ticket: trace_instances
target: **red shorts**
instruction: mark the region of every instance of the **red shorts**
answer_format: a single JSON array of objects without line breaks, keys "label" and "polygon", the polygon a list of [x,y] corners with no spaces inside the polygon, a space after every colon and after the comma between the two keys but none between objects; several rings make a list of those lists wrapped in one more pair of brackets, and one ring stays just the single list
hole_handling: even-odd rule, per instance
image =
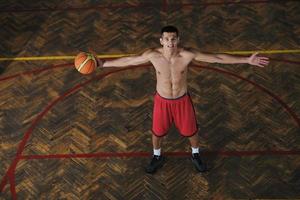
[{"label": "red shorts", "polygon": [[191,99],[189,95],[187,94],[175,99],[169,99],[161,97],[157,92],[154,97],[153,119],[153,123],[152,130],[153,134],[159,137],[161,137],[167,134],[168,130],[174,121],[175,126],[179,131],[182,136],[190,137],[197,133],[198,128],[197,125],[194,108]]}]

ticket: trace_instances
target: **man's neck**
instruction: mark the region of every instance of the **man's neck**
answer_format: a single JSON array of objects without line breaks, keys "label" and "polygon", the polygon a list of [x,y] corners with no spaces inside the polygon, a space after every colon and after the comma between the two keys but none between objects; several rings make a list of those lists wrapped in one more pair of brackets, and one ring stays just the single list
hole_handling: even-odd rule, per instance
[{"label": "man's neck", "polygon": [[172,58],[173,57],[175,57],[178,53],[178,48],[169,49],[163,48],[163,51],[162,52],[164,57],[168,59],[168,60]]}]

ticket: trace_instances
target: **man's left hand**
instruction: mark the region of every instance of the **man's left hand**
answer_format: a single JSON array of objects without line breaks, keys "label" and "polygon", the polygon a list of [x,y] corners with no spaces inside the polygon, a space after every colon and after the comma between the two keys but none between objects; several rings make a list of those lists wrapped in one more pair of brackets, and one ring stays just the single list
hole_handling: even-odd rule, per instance
[{"label": "man's left hand", "polygon": [[257,56],[258,53],[255,53],[251,55],[248,59],[248,64],[254,65],[259,67],[263,67],[268,65],[269,63],[269,59],[270,58],[266,57]]}]

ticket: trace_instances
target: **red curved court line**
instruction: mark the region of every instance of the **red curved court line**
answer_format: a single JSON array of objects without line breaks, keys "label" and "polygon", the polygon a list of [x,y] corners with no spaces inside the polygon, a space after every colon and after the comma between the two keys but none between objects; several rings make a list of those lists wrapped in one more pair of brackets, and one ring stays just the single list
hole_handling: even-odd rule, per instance
[{"label": "red curved court line", "polygon": [[[94,10],[108,9],[129,8],[147,8],[155,6],[159,5],[158,4],[150,3],[142,3],[134,5],[130,4],[122,3],[124,4],[110,5],[98,5],[83,7],[71,7],[61,8],[55,7],[57,8],[34,8],[22,9],[14,8],[4,9],[0,9],[0,13],[13,12],[43,12],[64,11],[73,11]],[[239,4],[251,4],[272,3],[281,3],[280,1],[276,0],[260,0],[244,1],[246,0],[238,1],[232,1],[234,0],[224,2],[224,1],[213,2],[207,3],[191,3],[173,4],[169,4],[167,5],[167,0],[161,0],[163,1],[159,4],[163,6],[162,10],[167,12],[167,6],[170,6],[175,7],[177,6],[182,8],[186,7],[195,6],[216,6],[220,5]],[[297,0],[285,0],[285,2],[297,2]]]},{"label": "red curved court line", "polygon": [[266,93],[274,99],[285,108],[286,111],[292,116],[294,120],[297,124],[300,129],[300,120],[298,116],[293,111],[280,97],[274,94],[267,89],[252,81],[236,74],[234,73],[223,70],[216,68],[204,66],[191,65],[198,68],[203,68],[218,72],[232,76],[247,82],[251,84],[262,91]]},{"label": "red curved court line", "polygon": [[6,173],[2,180],[0,184],[0,193],[1,193],[7,183],[8,179],[7,175]]},{"label": "red curved court line", "polygon": [[[24,135],[24,136],[21,142],[19,143],[16,155],[5,175],[6,177],[10,178],[10,174],[16,169],[17,164],[19,161],[21,157],[21,155],[30,136],[34,129],[37,125],[38,123],[49,110],[58,102],[66,97],[70,95],[82,87],[86,85],[95,80],[98,80],[113,73],[124,71],[130,69],[145,67],[149,67],[152,65],[140,65],[138,66],[133,66],[124,68],[101,74],[86,81],[82,83],[76,85],[72,88],[54,100],[34,119],[29,128]],[[6,184],[2,183],[6,181],[2,178],[0,192],[2,192]],[[12,182],[11,185],[12,187]]]},{"label": "red curved court line", "polygon": [[283,59],[270,58],[270,60],[279,62],[283,62],[293,64],[299,64],[300,66],[300,61],[296,61]]},{"label": "red curved court line", "polygon": [[57,68],[69,67],[73,67],[72,64],[68,63],[65,64],[55,65],[47,67],[45,67],[41,69],[37,69],[21,72],[16,74],[3,77],[0,77],[0,82],[3,81],[8,80],[19,77],[19,76],[26,75],[31,75],[43,72],[44,71],[51,70]]},{"label": "red curved court line", "polygon": [[15,173],[16,172],[12,171],[10,172],[8,177],[9,177],[10,186],[11,196],[12,194],[12,199],[15,200],[17,199],[16,191],[15,182]]},{"label": "red curved court line", "polygon": [[[86,85],[91,82],[91,81],[100,79],[110,74],[130,69],[153,66],[151,65],[142,65],[138,66],[133,66],[124,68],[101,74],[84,82],[85,83],[78,84],[60,96],[49,104],[33,121],[31,125],[25,134],[22,140],[19,144],[16,156],[12,163],[7,171],[5,176],[10,178],[11,181],[11,176],[8,176],[12,173],[13,173],[16,168],[17,164],[21,159],[22,155],[22,153],[29,138],[32,132],[36,126],[37,124],[50,109],[58,102],[76,91],[82,87]],[[218,69],[210,67],[205,67],[194,65],[193,64],[194,67],[203,68],[209,69],[212,70],[226,74],[245,80],[250,83],[257,87],[257,86],[264,91],[268,91],[267,94],[272,94],[271,92],[257,84],[245,78],[239,76],[233,73]],[[0,187],[0,192],[2,192],[4,188],[8,181],[3,178],[0,185],[4,187]],[[280,100],[280,103],[284,103],[285,107],[290,108],[282,101],[281,101],[279,97],[278,96],[276,100]],[[13,195],[14,194],[15,188],[11,189]],[[14,182],[10,184],[13,188],[14,186]],[[298,118],[296,118],[296,122],[300,122]],[[292,110],[290,109],[286,111],[288,111],[292,112]],[[292,115],[295,120],[294,116],[298,117],[296,115]],[[3,182],[7,182],[4,185]],[[300,123],[297,124],[300,126]]]}]

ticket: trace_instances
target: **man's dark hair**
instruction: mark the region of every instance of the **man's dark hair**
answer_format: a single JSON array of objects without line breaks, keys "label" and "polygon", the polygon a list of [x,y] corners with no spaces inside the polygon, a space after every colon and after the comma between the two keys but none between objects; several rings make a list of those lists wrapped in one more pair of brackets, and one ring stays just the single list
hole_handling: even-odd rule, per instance
[{"label": "man's dark hair", "polygon": [[164,32],[172,33],[176,33],[177,37],[179,36],[178,29],[174,26],[166,26],[161,29],[161,34],[162,36]]}]

